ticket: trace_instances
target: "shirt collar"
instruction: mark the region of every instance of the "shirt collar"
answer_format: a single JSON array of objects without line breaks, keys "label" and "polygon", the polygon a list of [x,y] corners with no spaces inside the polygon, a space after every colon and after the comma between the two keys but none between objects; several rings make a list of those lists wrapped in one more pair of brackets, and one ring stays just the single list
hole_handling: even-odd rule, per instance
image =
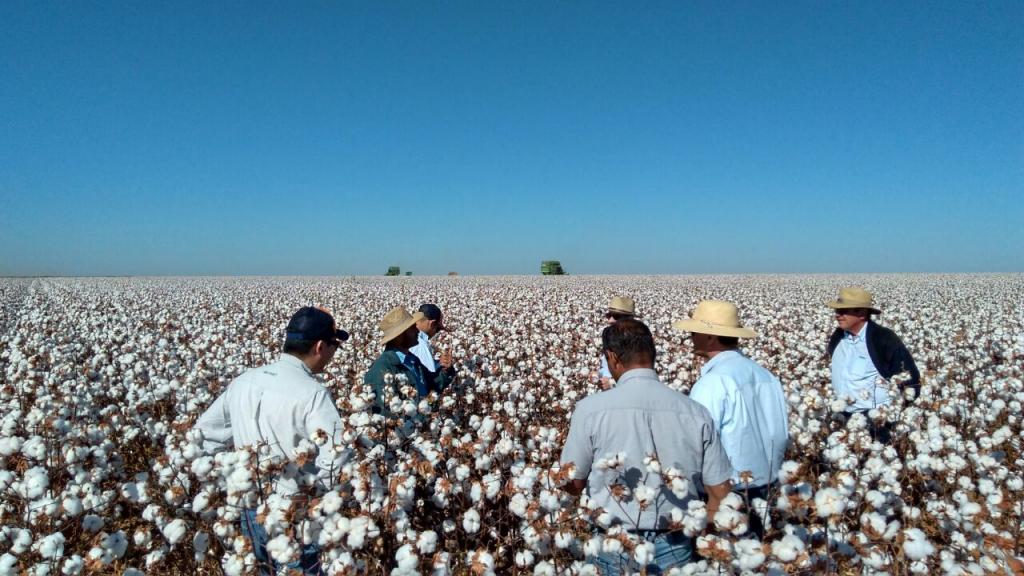
[{"label": "shirt collar", "polygon": [[295,356],[291,354],[282,354],[280,361],[281,362],[293,367],[301,367],[308,375],[312,376],[313,374],[309,368],[302,360]]},{"label": "shirt collar", "polygon": [[429,341],[429,337],[425,332],[421,331],[418,334],[418,341],[421,343],[426,343]]},{"label": "shirt collar", "polygon": [[739,355],[739,352],[734,350],[725,350],[720,352],[710,359],[702,366],[701,371],[702,376],[712,369],[716,365],[723,362],[730,357],[735,355]]},{"label": "shirt collar", "polygon": [[860,331],[859,334],[853,334],[852,332],[844,331],[844,338],[857,342],[860,339],[866,338],[867,333],[870,322],[865,322]]},{"label": "shirt collar", "polygon": [[648,368],[638,368],[629,370],[622,374],[615,384],[618,386],[630,380],[635,379],[651,378],[658,379],[656,371]]}]

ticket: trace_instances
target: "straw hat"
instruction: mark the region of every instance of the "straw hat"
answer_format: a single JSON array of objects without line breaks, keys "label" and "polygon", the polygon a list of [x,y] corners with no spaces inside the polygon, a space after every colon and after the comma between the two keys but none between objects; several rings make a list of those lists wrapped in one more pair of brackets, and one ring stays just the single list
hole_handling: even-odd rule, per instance
[{"label": "straw hat", "polygon": [[682,331],[728,337],[747,338],[756,337],[756,332],[751,329],[742,327],[739,322],[737,307],[730,302],[711,300],[706,300],[699,302],[690,319],[678,320],[672,323],[673,328]]},{"label": "straw hat", "polygon": [[837,300],[830,302],[826,302],[826,305],[834,309],[845,309],[862,308],[870,310],[877,315],[882,312],[874,305],[872,293],[860,287],[841,287]]},{"label": "straw hat", "polygon": [[613,297],[608,307],[609,313],[636,315],[635,310],[635,303],[632,298],[624,297]]},{"label": "straw hat", "polygon": [[424,318],[423,313],[418,311],[411,315],[407,310],[400,306],[392,309],[386,314],[379,324],[379,328],[382,333],[380,343],[385,344],[399,336],[418,321]]}]

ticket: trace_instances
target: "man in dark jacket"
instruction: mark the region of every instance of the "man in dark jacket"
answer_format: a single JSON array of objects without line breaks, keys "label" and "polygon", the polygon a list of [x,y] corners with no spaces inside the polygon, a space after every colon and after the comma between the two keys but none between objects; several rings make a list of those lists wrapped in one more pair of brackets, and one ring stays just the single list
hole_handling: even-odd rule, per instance
[{"label": "man in dark jacket", "polygon": [[372,386],[375,396],[373,411],[391,417],[392,413],[386,398],[386,390],[390,389],[396,398],[405,399],[401,391],[400,376],[404,376],[406,383],[415,388],[417,398],[427,397],[431,392],[441,392],[449,382],[441,375],[436,375],[427,369],[410,349],[417,344],[419,331],[415,323],[423,318],[422,312],[410,313],[402,307],[396,307],[387,313],[380,323],[381,342],[386,347],[364,376],[364,382]]},{"label": "man in dark jacket", "polygon": [[[868,411],[891,402],[889,386],[885,384],[892,381],[894,376],[906,374],[906,380],[899,383],[900,392],[907,401],[914,401],[920,394],[920,374],[910,353],[900,338],[891,330],[879,325],[870,319],[873,314],[880,314],[880,310],[874,305],[872,294],[861,287],[847,287],[841,289],[837,300],[826,303],[834,309],[838,326],[829,339],[826,352],[831,361],[832,385],[836,396],[849,402],[845,411],[849,414]],[[887,434],[879,434],[883,442],[887,441]]]}]

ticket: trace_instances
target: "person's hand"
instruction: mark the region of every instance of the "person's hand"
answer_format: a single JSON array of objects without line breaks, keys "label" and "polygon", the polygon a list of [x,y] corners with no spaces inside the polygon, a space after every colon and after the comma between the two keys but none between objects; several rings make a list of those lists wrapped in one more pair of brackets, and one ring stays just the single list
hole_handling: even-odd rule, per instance
[{"label": "person's hand", "polygon": [[441,354],[439,360],[440,365],[446,370],[451,369],[453,365],[453,360],[452,355],[450,351],[446,351]]},{"label": "person's hand", "polygon": [[600,384],[603,390],[608,390],[613,387],[613,383],[611,378],[603,377],[600,380]]}]

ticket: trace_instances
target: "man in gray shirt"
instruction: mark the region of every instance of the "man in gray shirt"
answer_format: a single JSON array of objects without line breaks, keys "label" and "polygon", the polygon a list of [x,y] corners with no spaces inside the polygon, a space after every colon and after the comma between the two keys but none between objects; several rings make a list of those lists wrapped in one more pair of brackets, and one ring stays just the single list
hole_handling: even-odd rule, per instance
[{"label": "man in gray shirt", "polygon": [[[669,530],[673,508],[686,510],[689,501],[699,497],[697,487],[702,485],[708,497],[708,517],[713,518],[721,500],[730,492],[733,470],[718,436],[710,413],[701,405],[661,383],[654,369],[656,351],[652,335],[642,322],[628,317],[606,327],[602,333],[602,347],[611,372],[617,383],[615,388],[585,398],[576,405],[560,460],[563,466],[575,465],[567,491],[577,495],[586,488],[591,500],[603,509],[612,526],[619,525],[654,544],[656,554],[646,568],[663,570],[689,562],[692,552],[692,541],[679,531]],[[604,553],[596,561],[605,574],[641,570],[632,557]],[[672,474],[681,480],[672,483]],[[596,526],[597,531],[609,526]]]}]

